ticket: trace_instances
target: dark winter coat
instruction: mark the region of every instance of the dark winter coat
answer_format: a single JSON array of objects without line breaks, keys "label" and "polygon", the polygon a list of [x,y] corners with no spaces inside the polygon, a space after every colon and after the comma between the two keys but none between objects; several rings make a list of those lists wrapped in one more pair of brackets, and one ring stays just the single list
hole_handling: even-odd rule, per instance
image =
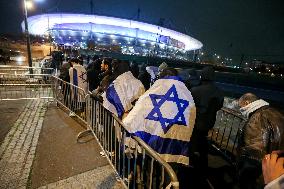
[{"label": "dark winter coat", "polygon": [[238,152],[239,158],[246,158],[254,160],[261,161],[265,154],[268,154],[275,150],[284,150],[284,115],[275,109],[269,106],[264,106],[252,113],[251,113],[247,123],[243,128],[241,134],[240,133]]}]

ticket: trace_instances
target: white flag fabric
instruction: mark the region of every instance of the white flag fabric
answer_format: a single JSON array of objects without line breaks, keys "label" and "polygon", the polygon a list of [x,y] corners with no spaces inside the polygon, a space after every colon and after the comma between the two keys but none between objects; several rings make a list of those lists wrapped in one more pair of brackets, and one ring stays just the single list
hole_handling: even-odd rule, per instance
[{"label": "white flag fabric", "polygon": [[140,80],[136,79],[132,74],[130,71],[128,71],[118,76],[109,86],[106,91],[102,94],[103,100],[103,106],[111,112],[118,116],[120,118],[122,118],[123,114],[128,111],[133,107],[132,102],[136,101],[145,91],[144,87]]},{"label": "white flag fabric", "polygon": [[73,67],[72,67],[69,69],[70,83],[81,88],[86,92],[88,92],[88,88],[87,75],[86,69],[82,65],[78,64],[74,64]]},{"label": "white flag fabric", "polygon": [[156,81],[153,86],[140,97],[135,106],[129,113],[123,122],[127,130],[140,138],[152,148],[166,161],[180,163],[187,165],[189,164],[189,144],[195,122],[196,112],[195,105],[191,94],[179,77],[171,76]]},{"label": "white flag fabric", "polygon": [[78,64],[74,64],[73,67],[72,67],[69,69],[70,83],[84,90],[77,89],[76,87],[71,86],[71,92],[72,100],[83,102],[85,101],[85,95],[87,94],[88,90],[87,74],[86,70],[82,65]]}]

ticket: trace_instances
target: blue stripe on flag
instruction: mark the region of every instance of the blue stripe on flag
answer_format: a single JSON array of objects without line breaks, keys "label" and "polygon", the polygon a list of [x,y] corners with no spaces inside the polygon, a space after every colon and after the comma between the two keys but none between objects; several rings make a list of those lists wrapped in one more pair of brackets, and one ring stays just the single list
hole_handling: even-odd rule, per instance
[{"label": "blue stripe on flag", "polygon": [[119,118],[122,118],[122,116],[124,112],[124,108],[116,91],[113,84],[111,84],[106,91],[106,97],[109,102],[115,106],[113,107],[115,107]]},{"label": "blue stripe on flag", "polygon": [[139,131],[134,133],[134,135],[138,136],[140,138],[145,142],[153,149],[160,154],[161,154],[182,155],[188,157],[189,155],[189,142],[178,140],[177,139],[163,138],[159,136],[149,134],[149,133],[142,131]]},{"label": "blue stripe on flag", "polygon": [[167,76],[160,79],[172,79],[173,80],[182,81],[182,79],[178,76]]}]

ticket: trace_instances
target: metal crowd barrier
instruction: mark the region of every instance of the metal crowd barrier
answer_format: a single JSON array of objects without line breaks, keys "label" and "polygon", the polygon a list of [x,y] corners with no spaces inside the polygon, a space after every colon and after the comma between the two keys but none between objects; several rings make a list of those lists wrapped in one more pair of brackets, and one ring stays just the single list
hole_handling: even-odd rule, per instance
[{"label": "metal crowd barrier", "polygon": [[77,86],[76,86],[61,79],[53,76],[52,78],[53,80],[53,86],[54,96],[58,105],[64,108],[70,112],[69,116],[73,116],[78,118],[85,123],[87,123],[86,120],[86,108],[85,97],[87,96],[87,92]]},{"label": "metal crowd barrier", "polygon": [[103,107],[103,105],[98,101],[91,97],[91,95],[87,95],[86,100],[86,114],[88,130],[78,134],[78,140],[89,132],[98,140],[103,150],[102,155],[105,156],[116,171],[118,177],[127,188],[167,188],[165,187],[179,189],[179,183],[176,174],[170,165],[162,159],[158,154],[139,138],[132,135],[125,129],[121,120]]},{"label": "metal crowd barrier", "polygon": [[235,160],[237,147],[238,145],[238,141],[239,135],[246,121],[247,120],[234,110],[226,108],[223,107],[222,109],[217,112],[215,125],[214,126],[209,132],[208,138],[214,148],[221,152],[224,156],[230,163],[234,164]]},{"label": "metal crowd barrier", "polygon": [[0,65],[0,73],[3,74],[3,73],[8,74],[21,75],[26,74],[30,74],[30,71],[32,71],[32,74],[47,74],[51,75],[54,71],[54,69],[52,68],[45,68],[37,67],[19,66],[14,66],[4,65]]},{"label": "metal crowd barrier", "polygon": [[36,68],[23,67],[13,66],[0,66],[0,100],[7,100],[30,99],[47,98],[49,99],[53,98],[53,94],[52,87],[53,84],[51,80],[52,77],[51,73],[53,72],[52,69],[43,69],[40,71],[44,73],[34,74],[29,74],[29,69],[33,69],[36,70]]},{"label": "metal crowd barrier", "polygon": [[160,158],[161,157],[139,138],[128,133],[120,119],[104,108],[100,102],[91,97],[91,93],[87,93],[82,89],[77,87],[58,78],[54,77],[54,94],[57,104],[72,113],[87,126],[87,130],[78,134],[78,143],[85,136],[91,133],[98,142],[102,149],[101,155],[106,157],[113,168],[116,172],[118,180],[127,188],[166,188],[164,187],[179,189],[179,183],[176,174],[169,164]]}]

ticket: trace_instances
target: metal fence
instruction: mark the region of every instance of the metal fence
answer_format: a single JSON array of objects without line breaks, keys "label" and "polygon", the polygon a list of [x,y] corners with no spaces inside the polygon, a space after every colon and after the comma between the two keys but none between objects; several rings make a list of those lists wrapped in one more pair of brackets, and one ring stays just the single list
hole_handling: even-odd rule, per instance
[{"label": "metal fence", "polygon": [[107,158],[110,164],[116,172],[118,180],[127,188],[164,188],[170,186],[167,188],[179,188],[179,183],[175,173],[169,164],[160,158],[161,157],[139,138],[131,135],[124,127],[120,119],[104,108],[102,104],[91,96],[91,94],[76,86],[55,77],[53,77],[54,81],[54,93],[57,104],[70,112],[70,115],[74,116],[87,125],[87,130],[78,134],[78,142],[82,141],[87,134],[92,134],[98,142],[102,149],[101,155]]},{"label": "metal fence", "polygon": [[[179,188],[179,183],[176,174],[170,165],[166,162],[152,149],[139,138],[132,135],[125,129],[121,120],[104,108],[102,104],[98,101],[88,92],[76,86],[62,80],[52,75],[53,70],[49,69],[40,69],[40,74],[35,67],[34,74],[29,74],[29,67],[24,68],[6,67],[0,67],[0,100],[48,98],[54,99],[57,104],[70,112],[70,116],[75,116],[87,126],[87,130],[78,134],[77,140],[81,141],[86,134],[91,133],[98,142],[102,149],[101,155],[105,156],[116,172],[118,178],[125,187],[134,188]],[[217,114],[215,125],[209,133],[209,138],[213,146],[221,152],[232,162],[236,151],[238,135],[246,120],[241,116],[230,109],[222,108]]]},{"label": "metal fence", "polygon": [[77,117],[77,118],[85,123],[87,123],[86,118],[86,106],[85,99],[89,91],[85,91],[77,86],[76,86],[61,79],[56,77],[52,77],[53,83],[54,98],[55,98],[58,105],[62,107],[66,110],[70,112],[69,116],[73,117]]},{"label": "metal fence", "polygon": [[221,152],[230,163],[234,163],[236,154],[236,150],[238,145],[238,139],[240,132],[244,125],[246,121],[246,119],[240,115],[240,114],[233,110],[227,108],[223,108],[217,112],[215,125],[214,126],[209,132],[208,136],[214,148]]},{"label": "metal fence", "polygon": [[[53,99],[52,82],[52,75],[53,69],[41,69],[39,74],[38,68],[21,67],[13,66],[0,66],[0,100],[8,100],[29,99],[46,98]],[[33,69],[35,74],[29,74],[29,69]]]}]

